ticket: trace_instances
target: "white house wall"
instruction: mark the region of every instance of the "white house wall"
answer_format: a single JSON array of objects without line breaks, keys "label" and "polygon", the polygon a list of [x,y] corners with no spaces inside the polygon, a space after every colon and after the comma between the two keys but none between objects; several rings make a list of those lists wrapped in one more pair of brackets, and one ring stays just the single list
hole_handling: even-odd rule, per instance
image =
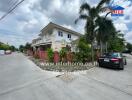
[{"label": "white house wall", "polygon": [[[38,41],[37,44],[44,43],[46,43],[51,42],[52,44],[51,43],[51,48],[55,51],[60,51],[63,46],[64,48],[67,44],[68,43],[72,43],[70,42],[79,38],[80,37],[74,34],[69,33],[58,29],[54,28],[51,34],[47,33],[43,33],[43,36],[39,37],[42,39]],[[59,36],[58,35],[58,31],[61,31],[63,33],[63,37]],[[68,38],[68,34],[71,34],[71,39]]]},{"label": "white house wall", "polygon": [[51,42],[52,42],[52,37],[53,39],[52,35],[48,34],[49,33],[44,33],[44,34],[41,38],[42,43]]},{"label": "white house wall", "polygon": [[[68,44],[66,43],[72,43],[70,42],[79,38],[79,36],[72,34],[61,30],[57,29],[54,28],[53,30],[53,34],[52,35],[54,39],[53,38],[53,43],[52,48],[56,51],[60,51],[63,45],[64,46]],[[62,38],[61,36],[58,36],[58,31],[61,31],[63,34]],[[66,36],[68,36],[68,34],[71,34],[71,39],[70,39]],[[71,50],[73,50],[72,47]],[[64,44],[64,42],[65,42],[65,43]]]},{"label": "white house wall", "polygon": [[[78,36],[64,31],[58,29],[54,29],[53,32],[54,35],[55,33],[55,41],[61,41],[65,40],[67,42],[71,42],[72,39],[72,41],[78,39]],[[59,36],[58,35],[58,31],[61,31],[63,33],[63,37]],[[69,34],[71,34],[71,40],[66,36]]]}]

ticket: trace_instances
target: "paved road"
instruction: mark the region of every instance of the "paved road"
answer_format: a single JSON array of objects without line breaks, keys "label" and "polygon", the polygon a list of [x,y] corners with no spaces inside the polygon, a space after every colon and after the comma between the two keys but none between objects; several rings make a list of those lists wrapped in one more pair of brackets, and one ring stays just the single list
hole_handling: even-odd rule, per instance
[{"label": "paved road", "polygon": [[128,65],[126,66],[124,71],[117,71],[108,69],[100,68],[93,68],[87,71],[83,72],[70,73],[67,75],[59,77],[55,76],[61,73],[55,73],[41,70],[26,57],[21,54],[19,54],[15,53],[15,54],[4,56],[0,56],[0,100],[132,100],[132,57],[128,55]]}]

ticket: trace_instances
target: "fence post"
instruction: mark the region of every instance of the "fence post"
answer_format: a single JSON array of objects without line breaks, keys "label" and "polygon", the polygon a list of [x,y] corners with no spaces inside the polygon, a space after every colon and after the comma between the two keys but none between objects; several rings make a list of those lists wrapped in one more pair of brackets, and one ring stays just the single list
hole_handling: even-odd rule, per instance
[{"label": "fence post", "polygon": [[59,54],[56,50],[54,53],[54,59],[53,57],[54,63],[58,63],[60,59]]},{"label": "fence post", "polygon": [[72,62],[73,60],[73,53],[72,52],[68,52],[66,55],[67,62]]}]

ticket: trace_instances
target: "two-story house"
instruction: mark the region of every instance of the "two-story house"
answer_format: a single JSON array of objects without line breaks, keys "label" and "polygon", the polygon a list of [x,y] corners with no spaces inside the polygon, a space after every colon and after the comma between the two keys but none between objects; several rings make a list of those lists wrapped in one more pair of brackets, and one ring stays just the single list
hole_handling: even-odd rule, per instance
[{"label": "two-story house", "polygon": [[[60,51],[61,49],[62,48],[68,46],[66,45],[71,46],[71,42],[78,39],[81,35],[82,36],[81,34],[72,30],[61,26],[54,23],[50,22],[47,26],[42,29],[40,35],[39,33],[39,38],[33,40],[32,42],[32,46],[34,49],[38,48],[42,50],[47,50],[47,48],[52,48],[54,52],[55,51]],[[71,47],[71,50],[74,51],[74,48]]]}]

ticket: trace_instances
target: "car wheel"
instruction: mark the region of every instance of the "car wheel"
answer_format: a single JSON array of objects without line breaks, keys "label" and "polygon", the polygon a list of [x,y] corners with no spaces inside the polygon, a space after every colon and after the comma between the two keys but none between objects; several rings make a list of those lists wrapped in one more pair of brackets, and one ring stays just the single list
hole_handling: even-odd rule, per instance
[{"label": "car wheel", "polygon": [[98,66],[101,67],[101,65],[102,64],[98,63]]},{"label": "car wheel", "polygon": [[127,65],[127,62],[126,59],[124,65]]},{"label": "car wheel", "polygon": [[119,69],[124,70],[124,65],[125,64],[121,63],[120,62]]},{"label": "car wheel", "polygon": [[124,66],[123,68],[120,68],[120,70],[124,70]]}]

